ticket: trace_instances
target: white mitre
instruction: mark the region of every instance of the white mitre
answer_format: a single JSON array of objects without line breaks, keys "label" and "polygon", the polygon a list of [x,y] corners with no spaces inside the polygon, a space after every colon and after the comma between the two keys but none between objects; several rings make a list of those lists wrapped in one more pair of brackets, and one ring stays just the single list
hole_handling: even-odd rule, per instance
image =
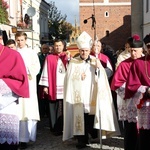
[{"label": "white mitre", "polygon": [[77,40],[77,45],[79,49],[91,49],[92,48],[92,44],[93,44],[91,36],[86,32],[84,30],[80,35]]}]

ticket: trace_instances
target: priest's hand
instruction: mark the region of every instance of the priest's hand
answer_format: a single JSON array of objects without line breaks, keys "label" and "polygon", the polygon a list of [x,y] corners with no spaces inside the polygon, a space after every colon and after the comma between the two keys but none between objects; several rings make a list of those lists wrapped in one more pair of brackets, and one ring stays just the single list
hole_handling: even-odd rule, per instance
[{"label": "priest's hand", "polygon": [[68,58],[69,60],[71,56],[71,54],[67,49],[66,54]]},{"label": "priest's hand", "polygon": [[45,93],[43,94],[48,94],[48,87],[44,87],[43,92]]}]

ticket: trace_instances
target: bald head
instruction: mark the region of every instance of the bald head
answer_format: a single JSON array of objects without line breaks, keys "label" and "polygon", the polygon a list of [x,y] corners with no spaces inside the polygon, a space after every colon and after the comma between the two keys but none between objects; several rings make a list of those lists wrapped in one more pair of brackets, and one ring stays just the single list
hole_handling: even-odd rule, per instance
[{"label": "bald head", "polygon": [[49,46],[47,44],[43,44],[41,48],[41,52],[44,54],[47,54],[49,51]]}]

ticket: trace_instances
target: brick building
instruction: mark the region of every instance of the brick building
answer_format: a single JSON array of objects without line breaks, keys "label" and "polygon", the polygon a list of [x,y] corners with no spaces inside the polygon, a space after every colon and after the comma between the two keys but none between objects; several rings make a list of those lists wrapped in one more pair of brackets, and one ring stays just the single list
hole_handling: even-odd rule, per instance
[{"label": "brick building", "polygon": [[[80,30],[88,32],[92,37],[94,39],[97,37],[99,39],[103,42],[109,45],[115,50],[117,50],[123,46],[126,40],[130,35],[131,37],[131,0],[79,0],[79,4],[80,22]],[[83,23],[85,19],[87,19],[87,23]],[[95,19],[96,23],[95,24],[93,19]],[[95,30],[93,24],[93,22],[95,26]]]}]

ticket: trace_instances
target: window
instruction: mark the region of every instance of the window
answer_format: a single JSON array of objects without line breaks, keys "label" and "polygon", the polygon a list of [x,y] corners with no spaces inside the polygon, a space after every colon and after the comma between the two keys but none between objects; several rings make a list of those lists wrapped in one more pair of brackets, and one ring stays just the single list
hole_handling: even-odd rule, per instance
[{"label": "window", "polygon": [[109,37],[109,32],[110,31],[106,30],[106,37]]},{"label": "window", "polygon": [[149,0],[146,0],[146,13],[149,12]]},{"label": "window", "polygon": [[14,7],[10,7],[11,6],[15,5],[13,4],[15,3],[11,0],[9,0],[9,15],[10,18],[14,18],[14,9],[15,11]]},{"label": "window", "polygon": [[106,11],[105,13],[105,17],[109,17],[109,12]]}]

